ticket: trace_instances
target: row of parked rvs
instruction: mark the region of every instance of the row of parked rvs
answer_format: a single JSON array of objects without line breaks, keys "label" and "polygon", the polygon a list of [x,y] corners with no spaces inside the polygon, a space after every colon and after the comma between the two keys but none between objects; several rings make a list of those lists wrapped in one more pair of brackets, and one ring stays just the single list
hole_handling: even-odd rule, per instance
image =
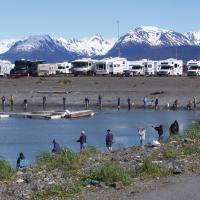
[{"label": "row of parked rvs", "polygon": [[[168,76],[181,76],[183,73],[183,61],[171,58],[164,60],[156,61],[144,59],[135,61],[128,61],[126,58],[116,57],[114,58],[107,58],[100,60],[95,60],[88,58],[76,60],[70,63],[69,62],[57,63],[47,63],[44,61],[42,61],[17,60],[14,65],[7,61],[0,61],[0,76],[5,76],[9,75],[14,77],[29,76],[48,76],[58,74],[69,74],[71,73],[75,75],[85,74],[104,75],[114,75],[137,76],[151,75]],[[200,76],[200,61],[192,60],[188,61],[186,65],[187,75],[192,76]]]}]

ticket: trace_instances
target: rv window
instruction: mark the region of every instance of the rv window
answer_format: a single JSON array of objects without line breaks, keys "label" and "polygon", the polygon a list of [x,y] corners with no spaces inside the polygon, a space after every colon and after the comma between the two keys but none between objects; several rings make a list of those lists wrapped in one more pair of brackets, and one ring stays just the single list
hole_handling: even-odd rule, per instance
[{"label": "rv window", "polygon": [[117,67],[115,64],[114,67]]},{"label": "rv window", "polygon": [[123,61],[123,64],[125,64],[125,61]]},{"label": "rv window", "polygon": [[91,63],[89,63],[89,66],[91,66]]},{"label": "rv window", "polygon": [[69,66],[66,66],[66,68],[69,68]]},{"label": "rv window", "polygon": [[176,64],[174,64],[174,67],[177,68],[179,66]]}]

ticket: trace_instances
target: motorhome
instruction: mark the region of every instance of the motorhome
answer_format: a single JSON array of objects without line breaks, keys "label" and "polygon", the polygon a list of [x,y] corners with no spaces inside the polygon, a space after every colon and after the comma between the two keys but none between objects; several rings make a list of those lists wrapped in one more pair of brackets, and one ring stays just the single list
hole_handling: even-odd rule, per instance
[{"label": "motorhome", "polygon": [[62,62],[64,63],[57,63],[56,75],[57,74],[70,74],[71,72],[71,67],[72,67],[71,63],[67,62]]},{"label": "motorhome", "polygon": [[14,63],[13,65],[10,61],[4,60],[0,60],[0,76],[8,76],[9,75],[11,70],[14,68]]},{"label": "motorhome", "polygon": [[72,72],[75,76],[81,74],[89,74],[94,73],[95,65],[96,60],[95,60],[88,58],[85,58],[81,59],[75,60],[72,62],[72,66],[71,70]]},{"label": "motorhome", "polygon": [[128,61],[129,75],[132,76],[138,76],[142,75],[141,76],[145,75],[145,71],[144,62],[147,60],[139,60],[137,61]]},{"label": "motorhome", "polygon": [[200,76],[200,61],[195,60],[191,60],[187,62],[187,75],[190,76]]},{"label": "motorhome", "polygon": [[30,76],[28,75],[33,76],[37,76],[38,74],[37,75],[38,69],[37,71],[38,65],[38,64],[42,64],[46,62],[44,61],[33,61],[22,59],[21,60],[17,60],[15,61],[15,65],[13,69],[10,72],[10,76],[13,77]]},{"label": "motorhome", "polygon": [[160,76],[177,76],[177,75],[181,76],[183,73],[183,61],[181,60],[179,60],[171,58],[166,60],[160,61],[160,68],[157,74]]},{"label": "motorhome", "polygon": [[123,74],[126,69],[127,71],[127,59],[125,58],[116,57],[114,58],[107,58],[96,62],[95,65],[95,74],[98,75],[106,75],[111,74],[115,75],[119,74]]},{"label": "motorhome", "polygon": [[44,64],[38,64],[37,69],[38,76],[47,76],[54,75],[56,74],[56,70],[57,66],[56,64],[46,63]]}]

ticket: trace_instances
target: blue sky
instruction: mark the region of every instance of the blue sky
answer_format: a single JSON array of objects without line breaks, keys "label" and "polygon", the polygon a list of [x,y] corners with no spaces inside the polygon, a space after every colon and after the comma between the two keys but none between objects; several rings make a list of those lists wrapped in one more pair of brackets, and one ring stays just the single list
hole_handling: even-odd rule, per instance
[{"label": "blue sky", "polygon": [[200,30],[200,11],[199,13],[200,4],[200,0],[0,0],[0,39],[15,38],[19,38],[30,35],[48,34],[54,37],[63,37],[67,39],[75,37],[76,38],[81,38],[91,36],[98,33],[107,38],[117,37],[117,25],[116,21],[119,20],[120,36],[139,26],[146,25],[150,25],[182,32]]}]

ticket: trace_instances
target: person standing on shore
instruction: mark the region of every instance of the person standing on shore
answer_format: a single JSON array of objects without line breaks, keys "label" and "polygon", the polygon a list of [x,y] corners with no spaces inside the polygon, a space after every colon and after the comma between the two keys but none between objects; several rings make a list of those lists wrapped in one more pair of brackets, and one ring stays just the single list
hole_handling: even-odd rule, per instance
[{"label": "person standing on shore", "polygon": [[107,130],[106,139],[106,146],[108,150],[108,151],[112,151],[113,138],[113,134],[112,134],[110,129]]},{"label": "person standing on shore", "polygon": [[46,110],[46,96],[43,96],[43,110]]},{"label": "person standing on shore", "polygon": [[140,141],[140,143],[142,146],[143,148],[144,144],[146,132],[146,129],[144,128],[137,128]]},{"label": "person standing on shore", "polygon": [[158,98],[156,98],[155,101],[155,110],[159,109],[158,108]]},{"label": "person standing on shore", "polygon": [[193,103],[194,109],[196,109],[197,99],[196,97],[193,97]]},{"label": "person standing on shore", "polygon": [[2,99],[2,110],[4,113],[5,105],[5,98],[6,100],[5,96],[2,96],[1,101]]},{"label": "person standing on shore", "polygon": [[118,111],[120,108],[121,101],[119,96],[117,102]]},{"label": "person standing on shore", "polygon": [[175,120],[174,123],[172,123],[169,130],[170,130],[170,135],[179,133],[179,125],[177,120]]},{"label": "person standing on shore", "polygon": [[158,140],[160,143],[163,139],[163,127],[164,126],[160,125],[157,127],[151,126],[157,131],[158,135]]},{"label": "person standing on shore", "polygon": [[80,143],[80,153],[81,153],[85,150],[87,141],[87,137],[86,136],[85,131],[81,131],[81,133],[80,138],[76,141]]},{"label": "person standing on shore", "polygon": [[10,97],[10,101],[11,111],[13,111],[14,100],[14,96],[12,94]]},{"label": "person standing on shore", "polygon": [[148,100],[149,99],[145,96],[144,95],[143,101],[144,109],[146,109],[147,104]]}]

